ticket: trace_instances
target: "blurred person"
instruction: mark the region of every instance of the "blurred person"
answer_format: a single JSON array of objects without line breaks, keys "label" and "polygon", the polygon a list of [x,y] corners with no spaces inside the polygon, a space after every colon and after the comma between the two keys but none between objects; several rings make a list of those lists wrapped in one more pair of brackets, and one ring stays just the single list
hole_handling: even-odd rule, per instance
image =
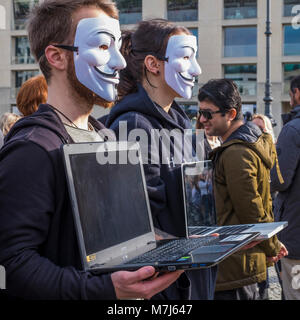
[{"label": "blurred person", "polygon": [[[275,138],[273,128],[270,119],[266,116],[262,114],[253,114],[252,118],[252,122],[256,124],[262,131],[263,132],[270,134],[272,137],[272,143],[275,143]],[[258,283],[259,289],[259,293],[262,300],[267,300],[268,298],[269,279],[268,268],[267,270],[267,274],[266,281],[260,282]],[[272,201],[275,199],[275,193],[271,192]],[[274,208],[272,203],[272,209]],[[277,262],[280,263],[280,262],[281,261]]]},{"label": "blurred person", "polygon": [[10,131],[0,155],[0,264],[5,267],[7,279],[6,290],[0,290],[0,294],[13,298],[49,300],[77,300],[150,298],[165,289],[180,277],[183,271],[165,273],[157,277],[154,267],[147,266],[131,272],[125,271],[97,275],[83,270],[73,217],[71,200],[69,196],[61,148],[62,144],[81,142],[103,142],[114,138],[107,130],[103,131],[105,127],[90,115],[94,105],[111,105],[115,99],[119,71],[127,65],[119,50],[119,41],[121,37],[117,8],[111,0],[45,0],[34,8],[29,18],[28,29],[30,46],[48,83],[48,95],[47,104],[41,104],[36,112],[30,116],[22,118]]},{"label": "blurred person", "polygon": [[5,112],[0,118],[0,129],[2,132],[4,136],[6,136],[12,127],[21,117],[21,116],[14,113]]},{"label": "blurred person", "polygon": [[[274,162],[274,151],[270,147],[271,136],[262,133],[258,127],[250,122],[244,123],[243,116],[241,110],[242,102],[237,85],[230,79],[215,79],[210,81],[200,88],[198,98],[200,105],[200,121],[204,126],[205,132],[209,135],[221,137],[222,145],[211,152],[210,157],[214,163],[214,193],[218,225],[253,224],[274,221],[270,193],[269,174]],[[219,264],[215,300],[254,300],[259,299],[257,283],[266,280],[267,261],[275,262],[288,253],[282,243],[275,236],[249,249],[235,253]]]},{"label": "blurred person", "polygon": [[4,141],[4,136],[2,131],[0,128],[0,150],[3,145]]},{"label": "blurred person", "polygon": [[288,225],[279,235],[279,239],[284,242],[290,254],[281,260],[282,283],[284,296],[286,300],[300,300],[300,217],[299,213],[300,203],[299,191],[300,183],[300,93],[300,75],[292,79],[290,86],[290,104],[292,109],[290,113],[282,115],[282,119],[284,125],[278,137],[276,146],[277,150],[279,166],[283,177],[284,182],[282,184],[274,167],[271,171],[271,191],[279,191],[274,203],[274,212],[276,221],[288,221]]},{"label": "blurred person", "polygon": [[48,91],[47,83],[45,77],[42,75],[38,75],[31,78],[24,82],[21,87],[18,93],[16,100],[17,106],[19,110],[24,116],[28,116],[37,111],[39,105],[46,103],[47,99]]},{"label": "blurred person", "polygon": [[270,120],[268,117],[262,114],[253,114],[252,118],[252,122],[256,124],[263,132],[268,133],[272,136],[273,143],[276,143],[276,141],[273,128]]}]

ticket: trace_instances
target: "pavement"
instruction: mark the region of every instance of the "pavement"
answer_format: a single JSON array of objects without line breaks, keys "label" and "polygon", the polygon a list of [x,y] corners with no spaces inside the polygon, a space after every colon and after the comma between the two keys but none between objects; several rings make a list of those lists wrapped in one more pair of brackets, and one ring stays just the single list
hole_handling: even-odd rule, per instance
[{"label": "pavement", "polygon": [[269,276],[269,286],[268,291],[269,299],[267,300],[281,300],[282,295],[282,291],[277,274],[274,267],[270,267],[268,268]]}]

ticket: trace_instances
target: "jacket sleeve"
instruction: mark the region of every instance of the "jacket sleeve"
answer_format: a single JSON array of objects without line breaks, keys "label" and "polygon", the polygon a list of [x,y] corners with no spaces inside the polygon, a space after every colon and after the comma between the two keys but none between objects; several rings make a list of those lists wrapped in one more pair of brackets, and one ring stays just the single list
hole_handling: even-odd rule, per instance
[{"label": "jacket sleeve", "polygon": [[298,165],[300,161],[300,132],[293,127],[288,125],[286,125],[282,130],[278,138],[276,147],[277,151],[279,165],[280,169],[284,182],[283,184],[280,183],[275,165],[271,171],[271,192],[279,191],[282,192],[287,190],[290,186],[292,182]]},{"label": "jacket sleeve", "polygon": [[115,299],[115,293],[110,275],[94,276],[88,272],[80,271],[71,266],[63,267],[57,265],[42,255],[43,247],[47,239],[51,223],[55,216],[55,174],[52,163],[46,151],[32,142],[16,142],[1,152],[0,171],[0,263],[5,267],[7,279],[7,291],[10,295],[27,299]]},{"label": "jacket sleeve", "polygon": [[[257,177],[257,173],[260,161],[249,148],[239,147],[226,149],[222,156],[227,189],[233,206],[234,211],[238,218],[241,224],[267,223],[270,222],[270,217],[265,213],[262,199],[258,191]],[[275,236],[259,244],[259,247],[265,252],[266,256],[276,256],[280,248],[280,244]],[[226,151],[230,152],[230,155],[225,153],[228,153]]]}]

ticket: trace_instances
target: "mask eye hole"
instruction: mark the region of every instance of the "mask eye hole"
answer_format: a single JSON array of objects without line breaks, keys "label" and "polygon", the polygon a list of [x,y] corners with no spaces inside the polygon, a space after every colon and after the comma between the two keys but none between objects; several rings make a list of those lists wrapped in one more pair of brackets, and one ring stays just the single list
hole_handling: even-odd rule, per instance
[{"label": "mask eye hole", "polygon": [[107,47],[109,46],[104,44],[98,47],[102,50],[108,50],[109,47]]},{"label": "mask eye hole", "polygon": [[184,60],[189,60],[189,58],[190,57],[186,56],[185,55]]}]

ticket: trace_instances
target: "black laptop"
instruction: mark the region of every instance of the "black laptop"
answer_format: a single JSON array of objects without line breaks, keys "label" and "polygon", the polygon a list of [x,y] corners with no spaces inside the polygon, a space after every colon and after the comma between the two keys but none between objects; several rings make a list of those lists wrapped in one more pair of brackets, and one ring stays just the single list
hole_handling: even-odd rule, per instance
[{"label": "black laptop", "polygon": [[119,142],[85,143],[63,145],[66,172],[73,207],[74,217],[84,270],[95,272],[110,272],[118,270],[135,270],[143,266],[154,266],[157,271],[172,271],[178,269],[193,269],[210,267],[218,263],[257,237],[259,233],[252,232],[247,234],[225,235],[217,237],[210,236],[191,239],[185,238],[156,241],[151,215],[139,145],[136,143]]},{"label": "black laptop", "polygon": [[288,221],[266,223],[250,224],[242,224],[222,226],[217,226],[217,222],[214,198],[213,189],[213,167],[211,160],[188,163],[182,163],[182,180],[185,214],[186,228],[187,235],[208,235],[213,233],[224,234],[229,234],[255,232],[259,232],[260,234],[257,240],[262,240],[269,239],[288,225]]}]

